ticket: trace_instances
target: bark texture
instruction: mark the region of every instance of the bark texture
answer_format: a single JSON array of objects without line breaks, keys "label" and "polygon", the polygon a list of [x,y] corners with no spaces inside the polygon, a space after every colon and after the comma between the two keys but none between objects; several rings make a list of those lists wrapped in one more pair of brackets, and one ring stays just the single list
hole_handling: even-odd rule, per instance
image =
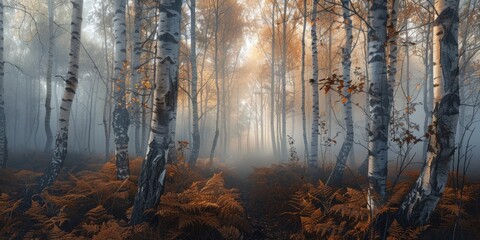
[{"label": "bark texture", "polygon": [[450,163],[453,159],[455,151],[455,143],[456,127],[458,122],[460,101],[459,94],[459,85],[458,76],[459,72],[458,63],[458,1],[446,0],[440,0],[435,2],[436,18],[434,24],[433,34],[434,96],[434,107],[426,162],[415,184],[400,207],[397,214],[397,220],[404,226],[417,226],[426,224],[430,216],[436,207],[445,189],[447,183]]},{"label": "bark texture", "polygon": [[49,34],[48,62],[47,64],[46,83],[45,113],[44,124],[46,136],[46,140],[44,150],[46,152],[50,151],[53,140],[53,136],[50,124],[51,122],[51,112],[52,108],[51,106],[52,84],[52,80],[53,58],[54,36],[53,28],[54,20],[54,5],[53,0],[48,0],[48,18],[49,24],[48,28]]},{"label": "bark texture", "polygon": [[370,99],[369,106],[370,117],[368,126],[369,130],[368,145],[368,181],[369,187],[368,191],[369,199],[369,205],[372,209],[377,205],[381,203],[385,197],[386,193],[387,163],[388,159],[388,136],[390,101],[388,91],[388,86],[386,70],[386,58],[385,45],[387,38],[387,1],[383,0],[374,0],[370,2],[370,6],[368,19],[370,27],[368,34],[368,70],[370,79],[369,94]]},{"label": "bark texture", "polygon": [[[142,44],[141,37],[140,33],[142,24],[142,9],[140,0],[134,0],[133,2],[135,11],[134,18],[134,27],[132,37],[133,43],[132,62],[131,60],[132,68],[132,86],[141,86],[141,75],[140,70],[141,64],[140,62],[141,58]],[[139,95],[140,88],[136,87],[134,94],[134,100],[132,101],[134,128],[135,152],[136,156],[141,156],[143,153],[141,143],[141,108],[140,93]]]},{"label": "bark texture", "polygon": [[351,56],[353,42],[352,27],[352,22],[350,16],[350,0],[342,0],[343,14],[346,38],[345,45],[343,49],[343,59],[342,63],[343,69],[343,78],[344,86],[343,90],[344,104],[343,111],[344,109],[344,116],[346,132],[346,137],[338,154],[336,164],[331,174],[328,179],[326,184],[337,185],[341,184],[346,163],[353,145],[354,135],[353,121],[352,110],[351,95],[348,89],[350,88]]},{"label": "bark texture", "polygon": [[142,169],[138,184],[138,191],[135,198],[131,221],[131,224],[137,224],[146,221],[144,213],[147,209],[154,208],[158,205],[160,198],[164,191],[165,178],[166,174],[166,164],[169,153],[169,144],[173,141],[170,129],[175,118],[176,99],[178,92],[178,71],[181,9],[182,5],[182,0],[160,0],[158,35],[159,46],[158,47],[158,55],[159,59],[157,71],[158,71],[154,92],[154,101],[151,124],[151,128],[148,147],[146,156],[142,164]]},{"label": "bark texture", "polygon": [[[305,61],[306,49],[305,38],[306,34],[307,16],[307,11],[306,13],[307,5],[307,0],[303,0],[303,21],[302,38],[301,43],[302,41],[302,53],[301,74],[301,88],[302,92],[301,99],[302,124],[302,128],[304,147],[304,156],[308,156],[309,153],[308,142],[306,126],[306,121],[305,100],[306,96],[305,83]],[[307,159],[307,157],[304,158]]]},{"label": "bark texture", "polygon": [[317,36],[317,22],[317,8],[318,0],[314,0],[313,5],[311,17],[312,24],[311,25],[311,30],[312,46],[311,44],[312,52],[312,67],[313,75],[310,81],[313,91],[312,96],[312,118],[311,141],[311,145],[309,159],[308,163],[310,167],[314,167],[318,166],[317,157],[318,159],[318,145],[319,123],[319,100],[318,77],[318,59]]},{"label": "bark texture", "polygon": [[115,48],[114,57],[114,75],[113,79],[114,83],[114,94],[115,104],[113,112],[113,120],[112,124],[114,133],[115,149],[117,179],[125,179],[129,177],[128,141],[129,141],[128,130],[130,120],[128,111],[126,107],[125,91],[126,53],[126,33],[125,10],[126,0],[116,0],[114,3],[114,10],[115,12],[113,20],[114,26]]},{"label": "bark texture", "polygon": [[191,46],[190,59],[192,70],[191,96],[192,110],[192,115],[193,121],[192,125],[193,129],[192,138],[192,147],[188,161],[190,164],[195,165],[197,159],[199,154],[200,146],[200,141],[198,111],[198,98],[197,86],[198,76],[197,72],[196,51],[196,13],[195,15],[196,7],[196,0],[190,0],[191,20]]},{"label": "bark texture", "polygon": [[68,138],[68,131],[71,107],[76,93],[78,82],[79,58],[81,35],[82,14],[83,0],[73,0],[72,3],[73,6],[72,11],[71,34],[69,60],[67,78],[65,82],[65,90],[61,101],[58,125],[58,131],[56,137],[54,152],[50,165],[46,169],[44,173],[40,178],[36,187],[35,193],[39,193],[46,187],[51,185],[55,180],[64,163],[67,154]]},{"label": "bark texture", "polygon": [[396,72],[397,74],[398,50],[397,38],[398,34],[397,29],[398,16],[399,4],[399,0],[392,0],[388,2],[391,4],[390,9],[389,20],[388,18],[387,35],[388,33],[387,40],[388,69],[387,71],[388,91],[389,103],[390,101],[388,112],[390,115],[394,102],[394,91]]}]

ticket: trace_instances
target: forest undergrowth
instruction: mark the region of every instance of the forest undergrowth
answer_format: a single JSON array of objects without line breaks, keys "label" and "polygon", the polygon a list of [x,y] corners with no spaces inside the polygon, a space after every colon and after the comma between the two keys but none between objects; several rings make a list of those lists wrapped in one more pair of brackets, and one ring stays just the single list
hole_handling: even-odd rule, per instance
[{"label": "forest undergrowth", "polygon": [[[278,164],[268,167],[254,168],[244,177],[235,167],[219,163],[212,169],[202,160],[194,169],[183,163],[169,165],[165,192],[158,207],[147,212],[148,222],[133,227],[128,224],[136,191],[136,185],[140,171],[142,158],[131,160],[131,177],[125,180],[116,180],[114,160],[102,164],[94,157],[87,157],[73,154],[55,184],[41,194],[34,196],[31,207],[21,211],[21,199],[28,188],[32,187],[47,162],[40,161],[42,154],[24,155],[11,162],[15,168],[0,170],[0,239],[379,239],[382,233],[376,229],[378,216],[387,215],[392,216],[419,173],[411,172],[406,173],[403,180],[392,189],[384,207],[372,213],[367,207],[364,179],[351,172],[347,172],[342,187],[325,186],[327,176],[323,176],[320,169],[308,171],[298,163]],[[480,232],[480,184],[476,182],[464,186],[463,191],[456,191],[449,185],[429,224],[423,227],[404,229],[394,221],[384,232],[385,239],[454,239],[478,239]]]}]

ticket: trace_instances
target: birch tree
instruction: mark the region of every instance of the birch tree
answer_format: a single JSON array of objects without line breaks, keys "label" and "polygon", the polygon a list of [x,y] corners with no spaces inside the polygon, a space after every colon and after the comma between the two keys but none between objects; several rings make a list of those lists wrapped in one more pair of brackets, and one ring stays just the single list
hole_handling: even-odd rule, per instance
[{"label": "birch tree", "polygon": [[350,16],[350,0],[342,0],[343,15],[346,40],[345,41],[345,45],[342,51],[343,53],[343,59],[342,63],[343,69],[343,80],[344,86],[343,90],[344,106],[343,105],[346,133],[346,137],[338,154],[336,164],[331,174],[328,179],[326,184],[337,185],[341,183],[347,159],[353,146],[354,135],[353,122],[352,110],[351,95],[349,91],[351,80],[350,81],[351,63],[351,55],[353,42],[352,27],[352,22]]},{"label": "birch tree", "polygon": [[399,7],[399,0],[392,0],[388,2],[391,4],[390,8],[390,12],[389,16],[387,29],[388,33],[387,55],[388,59],[387,82],[388,80],[388,95],[390,104],[389,105],[388,114],[391,114],[391,109],[394,104],[394,93],[395,79],[397,71],[398,46],[397,41],[398,32],[397,31],[398,13]]},{"label": "birch tree", "polygon": [[287,146],[286,123],[286,97],[287,93],[286,91],[287,57],[287,0],[284,0],[283,10],[282,37],[282,71],[281,94],[282,98],[281,100],[282,104],[281,127],[281,139],[280,137],[281,142],[280,146],[281,146],[281,160],[287,157]]},{"label": "birch tree", "polygon": [[312,167],[316,167],[318,164],[317,160],[318,154],[318,144],[319,122],[319,100],[318,77],[318,61],[317,38],[317,30],[316,32],[317,24],[316,25],[317,18],[317,8],[318,0],[314,0],[313,3],[311,18],[311,30],[312,46],[311,44],[312,52],[312,67],[313,75],[310,81],[312,85],[313,92],[312,96],[312,123],[311,140],[311,144],[309,160],[309,165]]},{"label": "birch tree", "polygon": [[306,34],[307,16],[307,0],[303,0],[303,20],[302,37],[301,41],[302,45],[302,51],[301,58],[302,56],[301,71],[301,90],[302,92],[301,97],[301,101],[302,123],[302,128],[304,147],[304,154],[306,157],[309,153],[308,146],[307,132],[306,127],[306,121],[305,100],[306,96],[305,83],[305,61],[306,49],[305,38]]},{"label": "birch tree", "polygon": [[198,78],[197,69],[197,64],[196,60],[197,56],[196,49],[196,13],[195,15],[196,7],[196,0],[190,0],[191,22],[191,28],[190,32],[191,36],[191,40],[190,59],[192,71],[191,90],[192,115],[193,121],[192,125],[193,129],[192,138],[192,147],[190,155],[188,161],[190,164],[195,165],[197,159],[199,154],[200,146],[200,141],[198,111],[198,105],[197,96],[198,98],[197,85]]},{"label": "birch tree", "polygon": [[130,119],[126,105],[125,93],[126,51],[126,33],[125,10],[126,0],[116,0],[114,3],[114,10],[115,12],[113,20],[114,28],[115,48],[114,57],[114,75],[113,79],[114,83],[114,94],[115,104],[113,112],[113,120],[112,124],[114,133],[115,146],[116,168],[117,179],[126,179],[130,175],[129,170],[128,147],[128,143],[129,139],[128,134],[128,128]]},{"label": "birch tree", "polygon": [[73,6],[72,11],[71,34],[69,60],[67,75],[64,92],[61,102],[58,124],[58,130],[56,138],[54,151],[50,165],[46,169],[44,173],[40,178],[36,187],[35,192],[40,193],[44,188],[53,184],[66,159],[68,142],[68,131],[71,107],[76,93],[78,82],[79,58],[81,39],[81,33],[83,0],[72,0],[72,4]]},{"label": "birch tree", "polygon": [[272,7],[271,25],[272,29],[271,55],[271,72],[270,95],[270,128],[271,134],[272,148],[274,156],[276,156],[277,152],[276,144],[275,127],[275,13],[275,9],[277,4],[277,0],[273,0]]},{"label": "birch tree", "polygon": [[[133,27],[134,27],[132,35],[133,45],[132,58],[131,62],[132,68],[132,86],[140,86],[141,75],[140,73],[141,62],[140,64],[141,57],[142,45],[140,32],[141,32],[142,21],[142,17],[141,0],[134,0],[133,4],[135,13],[134,14],[134,22]],[[138,91],[141,90],[137,87],[134,97],[133,106],[133,115],[135,131],[134,134],[135,146],[135,150],[136,156],[142,156],[141,139],[140,137],[141,133],[141,118],[140,108],[141,106],[139,98],[140,97]]]},{"label": "birch tree", "polygon": [[146,156],[142,164],[142,169],[138,184],[138,191],[135,198],[131,220],[131,224],[136,224],[146,221],[144,211],[157,206],[164,191],[164,187],[166,174],[166,163],[168,156],[169,144],[173,141],[170,129],[175,120],[175,104],[178,93],[178,80],[180,29],[180,25],[182,0],[160,0],[159,15],[159,24],[157,29],[158,39],[158,55],[159,59],[157,69],[157,78],[155,79],[154,100],[149,141]]},{"label": "birch tree", "polygon": [[6,121],[4,105],[4,67],[5,63],[4,56],[4,10],[3,0],[0,0],[0,161],[2,168],[6,168],[6,164],[8,155],[7,143],[6,132]]},{"label": "birch tree", "polygon": [[388,152],[388,142],[389,112],[390,106],[386,68],[386,58],[385,45],[387,38],[387,1],[381,0],[373,0],[370,4],[368,19],[370,27],[368,34],[368,72],[370,79],[370,87],[369,92],[370,102],[369,107],[370,117],[368,126],[369,130],[368,147],[368,181],[369,187],[368,191],[369,197],[369,206],[373,209],[376,204],[382,202],[386,195],[386,187]]},{"label": "birch tree", "polygon": [[215,133],[210,153],[209,164],[212,165],[213,163],[213,159],[219,136],[219,129],[220,107],[220,100],[221,100],[219,87],[218,64],[218,42],[219,20],[219,14],[220,16],[219,7],[219,0],[215,0],[214,5],[215,3],[215,10],[214,16],[215,14],[214,41],[214,61],[215,83],[215,87],[217,99],[216,108],[215,132]]},{"label": "birch tree", "polygon": [[458,39],[458,9],[459,1],[447,0],[439,0],[435,2],[435,18],[433,30],[433,49],[434,107],[432,119],[431,129],[428,133],[430,136],[427,157],[426,161],[418,178],[414,186],[405,198],[398,211],[397,216],[399,223],[405,226],[416,226],[425,224],[437,205],[445,189],[447,183],[450,163],[453,159],[455,151],[455,142],[456,128],[458,121],[460,100],[459,96]]},{"label": "birch tree", "polygon": [[53,26],[54,22],[54,4],[53,0],[48,0],[48,31],[49,37],[48,58],[46,78],[46,88],[45,109],[45,113],[44,124],[46,136],[46,140],[44,150],[45,152],[50,151],[53,140],[52,130],[50,125],[51,119],[51,112],[52,108],[51,106],[52,84],[52,80],[53,58],[54,36]]}]

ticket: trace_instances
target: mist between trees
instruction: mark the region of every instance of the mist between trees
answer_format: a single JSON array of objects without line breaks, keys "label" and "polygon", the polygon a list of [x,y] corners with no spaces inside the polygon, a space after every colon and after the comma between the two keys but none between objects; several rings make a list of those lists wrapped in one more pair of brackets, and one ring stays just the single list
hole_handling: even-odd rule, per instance
[{"label": "mist between trees", "polygon": [[164,190],[167,165],[183,162],[195,167],[197,160],[206,162],[210,168],[219,163],[239,167],[240,171],[251,172],[251,166],[262,167],[272,164],[298,164],[305,169],[315,169],[326,186],[342,187],[344,174],[358,173],[370,215],[388,205],[392,189],[403,181],[407,172],[421,173],[393,214],[378,216],[389,228],[393,217],[402,226],[415,227],[427,224],[450,180],[458,191],[466,184],[466,179],[479,179],[475,172],[480,171],[477,126],[480,107],[480,29],[479,4],[478,0],[448,1],[373,0],[369,1],[206,0],[197,2],[176,0],[145,1],[49,0],[42,1],[4,0],[0,2],[0,162],[5,167],[16,168],[24,153],[43,152],[51,157],[51,162],[36,186],[25,195],[31,197],[53,184],[69,154],[95,156],[101,164],[115,159],[117,179],[122,180],[130,178],[129,159],[144,157],[131,223],[136,224],[145,221],[144,210],[157,207]]}]

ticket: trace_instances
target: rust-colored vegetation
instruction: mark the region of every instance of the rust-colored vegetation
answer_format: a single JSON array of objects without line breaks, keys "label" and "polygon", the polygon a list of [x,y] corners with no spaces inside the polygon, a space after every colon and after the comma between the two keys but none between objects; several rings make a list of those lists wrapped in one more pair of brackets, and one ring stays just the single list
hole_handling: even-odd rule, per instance
[{"label": "rust-colored vegetation", "polygon": [[270,167],[256,168],[248,176],[242,177],[237,174],[235,169],[223,166],[212,169],[200,160],[198,167],[192,168],[182,163],[169,165],[165,192],[158,207],[147,212],[148,222],[134,226],[128,225],[142,159],[138,158],[130,162],[132,176],[125,180],[116,180],[114,163],[110,162],[98,165],[92,159],[78,167],[66,167],[55,184],[33,198],[31,207],[25,210],[21,208],[21,199],[27,188],[31,187],[40,173],[27,170],[1,169],[0,180],[0,239],[7,239],[379,239],[383,233],[377,228],[387,224],[378,222],[382,215],[393,221],[385,232],[386,239],[450,239],[454,234],[465,239],[474,239],[480,235],[480,205],[480,184],[471,184],[464,186],[463,191],[448,187],[429,224],[418,228],[405,229],[392,220],[394,213],[412,184],[416,174],[412,173],[395,186],[383,208],[370,213],[367,207],[365,187],[362,179],[351,174],[346,175],[344,187],[331,187],[324,184],[325,176],[305,170],[299,163],[274,165]]}]

